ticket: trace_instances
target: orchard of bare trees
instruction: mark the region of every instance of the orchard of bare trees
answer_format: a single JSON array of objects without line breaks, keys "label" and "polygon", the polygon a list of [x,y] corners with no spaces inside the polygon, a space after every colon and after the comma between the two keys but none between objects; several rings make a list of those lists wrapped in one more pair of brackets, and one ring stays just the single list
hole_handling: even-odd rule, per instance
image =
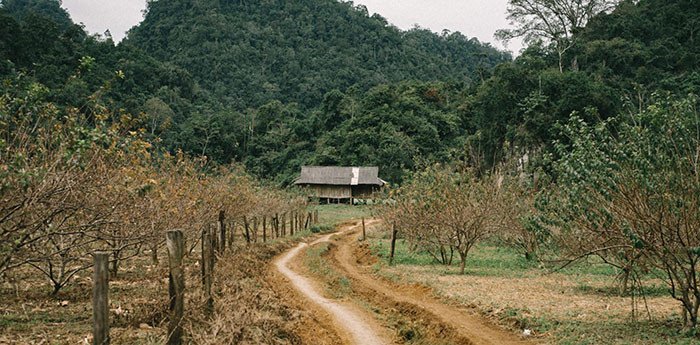
[{"label": "orchard of bare trees", "polygon": [[495,174],[478,178],[471,169],[459,170],[439,165],[435,165],[416,175],[411,182],[392,194],[391,201],[384,208],[384,219],[400,229],[403,237],[415,248],[427,251],[437,261],[446,265],[451,265],[456,255],[459,259],[461,273],[464,274],[467,257],[474,245],[492,235],[504,232],[518,216],[515,209],[511,207],[514,199],[510,184],[503,175]]},{"label": "orchard of bare trees", "polygon": [[[183,229],[190,248],[194,248],[202,230],[223,218],[230,229],[222,243],[257,239],[261,241],[280,236],[280,219],[299,215],[306,205],[306,200],[281,190],[265,187],[236,167],[217,166],[205,158],[192,158],[182,153],[170,154],[154,147],[154,142],[142,128],[144,119],[137,116],[110,112],[96,102],[89,111],[59,108],[51,103],[39,100],[45,91],[39,84],[17,87],[17,94],[4,94],[0,101],[0,276],[2,280],[11,279],[16,271],[32,271],[46,278],[53,295],[70,283],[73,276],[92,267],[92,254],[98,250],[110,253],[109,268],[113,276],[118,275],[121,263],[137,255],[150,255],[153,261],[158,261],[158,251],[164,251],[166,230]],[[248,229],[247,221],[253,218],[260,228]]]},{"label": "orchard of bare trees", "polygon": [[447,166],[435,165],[414,174],[409,182],[389,193],[380,209],[388,224],[397,227],[399,236],[408,242],[411,250],[427,252],[439,263],[451,265],[456,257],[460,260],[460,271],[464,273],[469,252],[476,244],[487,239],[511,245],[531,260],[535,259],[555,270],[593,257],[619,271],[616,283],[624,291],[635,289],[642,292],[644,279],[656,279],[665,283],[671,296],[682,304],[684,325],[690,329],[697,327],[700,304],[700,287],[697,276],[700,260],[700,186],[698,174],[700,126],[696,98],[675,99],[659,95],[649,107],[592,125],[575,115],[559,129],[566,140],[557,141],[557,154],[542,156],[536,167],[503,169],[479,174],[464,165]]}]

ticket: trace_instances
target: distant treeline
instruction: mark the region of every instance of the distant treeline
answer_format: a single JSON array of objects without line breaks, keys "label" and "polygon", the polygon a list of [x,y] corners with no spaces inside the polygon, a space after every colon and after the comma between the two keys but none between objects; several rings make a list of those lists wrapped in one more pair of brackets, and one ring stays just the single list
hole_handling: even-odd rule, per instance
[{"label": "distant treeline", "polygon": [[[646,105],[653,93],[664,92],[680,95],[697,92],[700,85],[700,45],[695,42],[700,26],[700,4],[695,1],[625,0],[610,14],[601,14],[576,33],[576,44],[564,54],[564,72],[559,70],[559,58],[553,46],[532,43],[517,59],[457,32],[438,34],[418,28],[402,32],[377,15],[370,16],[365,7],[333,0],[263,1],[185,0],[149,1],[144,22],[131,30],[127,39],[116,46],[109,35],[88,35],[81,26],[74,24],[56,0],[3,0],[0,10],[0,78],[30,78],[49,90],[43,97],[61,107],[75,107],[88,116],[103,112],[104,105],[116,114],[135,113],[133,127],[140,128],[166,149],[206,155],[222,163],[241,160],[252,173],[283,185],[290,183],[302,164],[380,165],[383,179],[400,184],[406,172],[429,163],[462,159],[486,169],[511,156],[552,152],[552,142],[558,139],[556,125],[567,121],[573,112],[590,123]],[[2,83],[3,93],[11,83]]]}]

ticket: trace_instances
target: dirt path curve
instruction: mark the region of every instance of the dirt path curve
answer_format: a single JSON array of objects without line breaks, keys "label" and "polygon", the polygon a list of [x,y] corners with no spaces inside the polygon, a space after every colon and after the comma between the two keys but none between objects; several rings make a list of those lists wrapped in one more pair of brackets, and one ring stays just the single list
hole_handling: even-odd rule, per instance
[{"label": "dirt path curve", "polygon": [[302,243],[287,252],[274,262],[276,268],[283,276],[287,278],[296,289],[300,293],[307,299],[331,315],[335,320],[336,326],[343,328],[345,334],[348,334],[354,344],[361,345],[377,345],[390,344],[391,342],[385,339],[376,332],[377,327],[367,316],[363,315],[357,310],[345,305],[338,301],[331,300],[321,295],[311,279],[301,275],[290,268],[291,261],[301,252],[308,247],[323,242],[329,242],[331,237],[336,234],[329,234],[318,239],[310,244]]},{"label": "dirt path curve", "polygon": [[[367,272],[358,265],[358,260],[355,254],[358,247],[358,232],[362,227],[354,224],[340,229],[337,248],[334,252],[334,257],[337,263],[347,276],[353,280],[353,284],[360,284],[380,295],[386,300],[391,300],[401,303],[407,303],[417,307],[428,313],[443,324],[448,325],[456,330],[458,334],[469,340],[469,343],[478,345],[487,344],[535,344],[519,336],[504,330],[492,324],[473,311],[446,304],[436,298],[429,292],[424,289],[417,289],[413,286],[392,283],[378,278]],[[368,222],[368,226],[380,222],[376,220]]]}]

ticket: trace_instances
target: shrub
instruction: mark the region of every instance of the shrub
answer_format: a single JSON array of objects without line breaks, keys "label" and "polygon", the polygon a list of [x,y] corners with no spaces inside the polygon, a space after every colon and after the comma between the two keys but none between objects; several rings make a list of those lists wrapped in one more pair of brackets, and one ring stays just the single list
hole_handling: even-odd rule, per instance
[{"label": "shrub", "polygon": [[700,304],[700,288],[697,277],[700,258],[700,120],[696,98],[681,100],[661,99],[632,117],[621,116],[590,126],[575,115],[562,129],[568,141],[556,143],[558,158],[552,160],[557,183],[538,202],[541,213],[541,224],[554,232],[559,247],[566,259],[573,260],[595,255],[621,270],[623,282],[647,273],[655,274],[667,283],[674,298],[681,302],[685,311],[687,328],[697,327]]}]

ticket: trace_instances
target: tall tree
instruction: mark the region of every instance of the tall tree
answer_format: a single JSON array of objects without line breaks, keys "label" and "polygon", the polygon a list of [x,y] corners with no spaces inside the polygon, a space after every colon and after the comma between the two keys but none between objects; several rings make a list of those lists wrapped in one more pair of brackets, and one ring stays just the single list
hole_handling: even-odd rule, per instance
[{"label": "tall tree", "polygon": [[557,51],[559,59],[559,69],[563,73],[563,56],[575,43],[575,31],[584,27],[591,18],[600,13],[608,12],[614,8],[620,0],[509,0],[507,12],[511,24],[516,26],[515,29],[502,29],[497,31],[496,37],[505,41],[518,37],[523,37],[526,43],[533,43],[539,40],[543,40],[553,43]]}]

